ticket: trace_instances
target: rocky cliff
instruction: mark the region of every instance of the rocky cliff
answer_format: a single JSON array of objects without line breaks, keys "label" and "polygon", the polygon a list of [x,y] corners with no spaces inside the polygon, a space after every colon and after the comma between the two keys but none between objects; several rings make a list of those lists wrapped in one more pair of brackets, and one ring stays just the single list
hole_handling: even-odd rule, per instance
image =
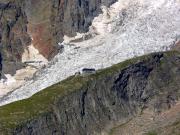
[{"label": "rocky cliff", "polygon": [[50,59],[56,54],[58,53],[57,43],[63,41],[63,35],[74,36],[76,32],[87,32],[93,18],[98,15],[101,11],[100,6],[104,5],[108,6],[117,0],[72,0],[74,1],[68,0],[21,0],[0,0],[0,53],[2,60],[1,62],[2,66],[2,72],[7,73],[14,74],[16,70],[23,67],[22,60],[22,56],[25,50],[29,45],[33,45],[45,58]]},{"label": "rocky cliff", "polygon": [[21,58],[25,48],[30,44],[31,40],[27,33],[27,18],[24,11],[22,9],[18,3],[18,1],[10,2],[4,1],[0,1],[0,54],[2,59],[1,63],[2,65],[3,73],[7,73],[14,74],[16,70],[22,67]]},{"label": "rocky cliff", "polygon": [[[180,95],[180,56],[179,52],[172,51],[174,52],[157,53],[129,60],[114,66],[110,68],[98,71],[94,74],[73,76],[64,81],[50,87],[28,99],[20,101],[1,107],[0,108],[0,130],[1,134],[26,135],[47,135],[51,134],[58,135],[74,135],[97,134],[107,131],[117,124],[121,124],[128,121],[133,118],[138,114],[140,114],[145,110],[150,110],[157,115],[171,108],[179,101]],[[155,127],[160,127],[161,125]]]}]

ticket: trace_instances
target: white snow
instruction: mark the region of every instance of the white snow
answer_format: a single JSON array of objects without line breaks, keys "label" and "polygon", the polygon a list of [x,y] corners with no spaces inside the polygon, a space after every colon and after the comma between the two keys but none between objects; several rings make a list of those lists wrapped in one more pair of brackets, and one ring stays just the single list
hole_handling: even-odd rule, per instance
[{"label": "white snow", "polygon": [[37,69],[29,66],[27,66],[27,67],[23,69],[17,70],[15,75],[13,76],[9,74],[5,74],[6,79],[1,79],[0,82],[0,97],[2,97],[8,93],[9,92],[10,92],[19,87],[27,81],[25,80],[32,78],[34,73],[38,70]]},{"label": "white snow", "polygon": [[[104,13],[95,18],[89,31],[99,34],[91,39],[85,41],[73,43],[75,46],[70,45],[66,45],[63,53],[58,55],[51,61],[47,67],[37,72],[35,80],[31,80],[27,82],[20,88],[19,88],[7,96],[1,99],[0,105],[4,105],[15,101],[27,98],[47,87],[52,85],[70,76],[75,74],[77,71],[81,71],[82,68],[92,68],[99,69],[107,67],[125,60],[130,58],[142,55],[153,52],[162,51],[168,50],[173,43],[176,38],[180,35],[180,4],[179,0],[120,0],[108,8],[102,6]],[[68,43],[77,38],[81,38],[81,33],[79,36],[72,38],[65,36],[65,43]]]},{"label": "white snow", "polygon": [[7,85],[15,82],[17,81],[9,74],[5,74],[5,76],[7,79],[7,81],[3,82]]},{"label": "white snow", "polygon": [[[28,80],[32,79],[34,73],[39,69],[48,64],[48,60],[42,55],[39,52],[33,45],[32,43],[28,48],[24,50],[24,52],[22,56],[22,61],[23,63],[27,63],[28,66],[25,68],[18,70],[17,70],[15,75],[5,74],[6,79],[1,79],[0,82],[0,97],[2,97],[7,94],[7,93],[12,91],[18,88],[22,85]],[[33,41],[33,38],[32,39]]]},{"label": "white snow", "polygon": [[[33,46],[33,45],[32,43],[29,47],[28,45],[28,48],[24,50],[24,52],[22,56],[22,60],[23,64],[25,62],[32,62],[32,66],[34,63],[36,67],[37,66],[38,67],[44,64],[47,64],[48,62],[48,61],[44,56],[40,54],[38,50]],[[41,62],[41,65],[39,65],[35,64],[36,62]]]}]

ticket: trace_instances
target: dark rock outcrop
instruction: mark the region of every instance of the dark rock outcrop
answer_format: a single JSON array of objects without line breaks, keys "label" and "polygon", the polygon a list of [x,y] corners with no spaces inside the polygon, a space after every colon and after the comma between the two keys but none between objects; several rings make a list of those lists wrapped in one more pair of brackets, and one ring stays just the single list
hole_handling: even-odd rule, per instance
[{"label": "dark rock outcrop", "polygon": [[[54,30],[53,30],[55,35],[56,35],[57,40],[61,39],[62,40],[63,35],[73,36],[77,33],[74,32],[87,32],[89,27],[91,24],[92,19],[100,13],[101,13],[101,5],[109,6],[117,0],[77,0],[73,1],[59,0],[61,1],[56,0],[53,4],[53,14],[57,16],[52,17],[52,22]],[[61,26],[63,27],[58,27]]]},{"label": "dark rock outcrop", "polygon": [[37,48],[42,55],[48,59],[53,58],[58,52],[57,43],[63,40],[63,35],[74,36],[76,32],[87,32],[93,18],[98,15],[101,11],[100,7],[102,4],[108,6],[117,0],[54,0],[4,0],[0,2],[0,51],[2,58],[2,67],[3,73],[7,73],[14,74],[17,69],[22,68],[21,58],[25,48],[29,45],[32,44]]},{"label": "dark rock outcrop", "polygon": [[0,2],[0,47],[1,61],[3,73],[7,73],[14,74],[16,70],[22,67],[21,58],[25,48],[30,44],[31,40],[27,32],[27,18],[25,13],[20,6],[17,0],[13,2],[3,2],[5,3]]},{"label": "dark rock outcrop", "polygon": [[[50,87],[26,101],[22,101],[5,106],[4,109],[11,111],[5,114],[6,117],[0,119],[0,125],[4,125],[7,119],[10,124],[12,119],[14,120],[18,118],[15,128],[8,128],[8,126],[0,127],[0,129],[6,130],[9,134],[20,135],[47,135],[51,134],[58,135],[74,135],[97,134],[111,127],[116,123],[120,123],[126,121],[142,111],[143,109],[148,108],[154,112],[159,113],[170,108],[180,99],[180,54],[176,52],[170,52],[166,53],[158,53],[127,61],[115,66],[85,77],[81,76],[72,77],[72,81],[71,79]],[[34,111],[36,115],[29,116],[31,111],[29,110],[24,111],[26,108],[30,108]],[[44,102],[49,105],[40,111],[38,107],[43,107]],[[19,104],[20,105],[17,113],[12,108]],[[0,113],[2,117],[3,112],[3,108],[0,108]],[[15,115],[6,115],[12,111]],[[50,98],[46,98],[52,95],[54,94],[54,96]],[[34,105],[37,97],[38,102]],[[20,112],[25,112],[21,114],[17,114]],[[71,87],[68,87],[68,82]],[[23,118],[27,119],[20,121]],[[80,82],[82,81],[87,80],[84,82]]]}]

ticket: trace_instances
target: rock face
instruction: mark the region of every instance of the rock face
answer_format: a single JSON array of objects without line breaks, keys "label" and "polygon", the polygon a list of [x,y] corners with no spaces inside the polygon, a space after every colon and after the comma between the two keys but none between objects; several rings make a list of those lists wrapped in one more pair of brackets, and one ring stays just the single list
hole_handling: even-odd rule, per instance
[{"label": "rock face", "polygon": [[[109,6],[117,0],[86,0],[88,1],[81,0],[69,1],[63,0],[59,0],[61,1],[56,0],[53,4],[53,14],[58,15],[51,19],[54,27],[54,34],[57,35],[58,35],[57,38],[62,40],[62,38],[64,34],[70,36],[75,36],[75,32],[87,32],[88,30],[88,28],[91,24],[92,19],[96,16],[101,12],[101,5]],[[63,26],[64,27],[59,27],[59,26]]]},{"label": "rock face", "polygon": [[20,0],[1,0],[0,3],[0,53],[2,57],[2,67],[3,73],[7,73],[14,74],[17,69],[22,68],[21,58],[24,51],[27,47],[32,44],[39,52],[41,54],[48,59],[51,59],[54,55],[58,53],[57,43],[63,40],[63,35],[74,36],[76,32],[86,32],[91,23],[92,19],[99,14],[101,10],[100,8],[102,4],[108,6],[117,0],[72,0],[74,1],[66,0]]},{"label": "rock face", "polygon": [[[2,70],[2,58],[0,53],[0,71],[3,71]],[[0,72],[0,79],[2,77],[2,73]]]},{"label": "rock face", "polygon": [[[101,133],[106,130],[114,126],[113,124],[125,122],[132,118],[147,108],[158,114],[172,107],[180,97],[180,54],[177,52],[168,52],[166,53],[158,53],[127,61],[102,71],[97,71],[97,73],[85,76],[79,76],[73,77],[68,80],[53,86],[43,91],[29,99],[8,105],[0,108],[0,115],[5,117],[0,117],[0,130],[3,133],[17,135],[47,135],[51,134],[58,135],[80,135]],[[19,108],[16,106],[20,105]]]},{"label": "rock face", "polygon": [[1,13],[0,20],[0,49],[1,61],[3,73],[7,73],[14,74],[16,70],[22,67],[21,61],[21,57],[23,52],[27,45],[28,46],[30,44],[31,40],[28,34],[27,33],[27,18],[24,11],[22,9],[18,3],[18,1],[10,2],[4,1],[6,2],[0,2],[0,15]]}]

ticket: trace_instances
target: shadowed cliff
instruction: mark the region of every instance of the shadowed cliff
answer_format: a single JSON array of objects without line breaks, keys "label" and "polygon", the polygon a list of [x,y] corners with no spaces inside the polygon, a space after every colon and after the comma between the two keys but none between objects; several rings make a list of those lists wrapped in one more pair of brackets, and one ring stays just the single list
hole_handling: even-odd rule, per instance
[{"label": "shadowed cliff", "polygon": [[172,51],[174,52],[159,53],[155,53],[126,61],[103,70],[98,71],[94,74],[73,76],[38,93],[28,99],[20,101],[1,107],[0,108],[0,131],[2,134],[27,135],[47,135],[52,134],[61,135],[71,135],[98,134],[109,130],[114,127],[115,124],[120,124],[128,121],[133,118],[138,114],[142,114],[143,110],[148,109],[157,114],[169,109],[174,106],[179,99],[180,95],[180,56],[179,52]]}]

